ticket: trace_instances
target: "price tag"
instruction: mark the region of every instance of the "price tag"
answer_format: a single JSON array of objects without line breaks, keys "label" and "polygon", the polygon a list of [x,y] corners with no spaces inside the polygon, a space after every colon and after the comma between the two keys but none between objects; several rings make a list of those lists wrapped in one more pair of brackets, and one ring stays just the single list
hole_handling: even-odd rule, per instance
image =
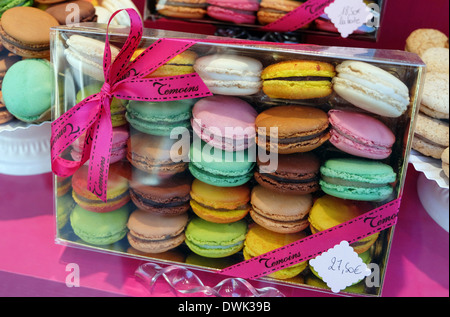
[{"label": "price tag", "polygon": [[373,18],[372,10],[361,0],[337,0],[329,6],[325,8],[325,12],[331,20],[338,30],[343,38],[346,38],[365,23]]},{"label": "price tag", "polygon": [[337,293],[349,286],[354,284],[371,275],[371,271],[349,244],[347,241],[342,241],[341,243],[330,249],[314,259],[310,260],[309,263],[322,279],[334,293]]}]

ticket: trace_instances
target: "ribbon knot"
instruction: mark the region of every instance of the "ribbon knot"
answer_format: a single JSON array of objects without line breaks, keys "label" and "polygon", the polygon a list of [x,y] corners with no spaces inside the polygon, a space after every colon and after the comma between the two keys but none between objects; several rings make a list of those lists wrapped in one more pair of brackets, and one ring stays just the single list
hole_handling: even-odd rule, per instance
[{"label": "ribbon knot", "polygon": [[[105,82],[98,93],[88,97],[53,121],[52,126],[51,151],[52,169],[56,175],[64,177],[71,176],[83,165],[89,160],[88,189],[106,203],[106,193],[113,134],[110,109],[112,98],[143,101],[163,101],[206,97],[212,95],[197,73],[163,78],[144,78],[149,74],[195,44],[197,40],[177,39],[161,39],[155,42],[135,59],[130,61],[131,57],[140,44],[143,32],[143,25],[139,14],[133,9],[123,9],[117,11],[111,16],[110,21],[121,11],[126,11],[130,18],[130,29],[128,37],[118,55],[113,61],[109,41],[109,23],[106,30],[105,48],[103,61]],[[71,161],[64,158],[62,154],[84,133],[86,134],[81,161]],[[169,82],[175,88],[170,96],[165,94],[161,95],[157,88]],[[186,92],[187,87],[196,86],[192,91]],[[157,80],[161,85],[153,85]]]},{"label": "ribbon knot", "polygon": [[111,89],[111,87],[109,83],[105,82],[101,88],[100,93],[105,96],[109,99],[112,99],[113,95]]}]

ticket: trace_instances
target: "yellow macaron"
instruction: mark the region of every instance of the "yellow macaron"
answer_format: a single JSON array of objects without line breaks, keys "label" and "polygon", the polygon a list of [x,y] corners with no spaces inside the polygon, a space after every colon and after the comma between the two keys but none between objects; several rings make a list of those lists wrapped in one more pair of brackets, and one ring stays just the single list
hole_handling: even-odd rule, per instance
[{"label": "yellow macaron", "polygon": [[[315,201],[315,202],[309,213],[309,219],[311,232],[315,234],[315,233],[326,230],[360,216],[366,211],[357,206],[354,202],[328,195],[325,195]],[[356,253],[360,254],[368,250],[375,242],[378,239],[379,233],[374,234],[353,243],[351,245]]]},{"label": "yellow macaron", "polygon": [[[306,237],[306,235],[303,231],[291,234],[285,234],[274,232],[257,225],[254,225],[249,228],[244,245],[243,254],[246,261],[250,259],[280,248],[302,239]],[[286,280],[295,277],[306,269],[307,265],[307,261],[304,261],[271,273],[268,276],[273,278]]]}]

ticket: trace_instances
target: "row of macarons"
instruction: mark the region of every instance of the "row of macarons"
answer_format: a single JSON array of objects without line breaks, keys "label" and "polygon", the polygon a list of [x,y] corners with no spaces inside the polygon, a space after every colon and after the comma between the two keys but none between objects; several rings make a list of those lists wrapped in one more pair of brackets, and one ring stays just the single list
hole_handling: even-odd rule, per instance
[{"label": "row of macarons", "polygon": [[[240,24],[254,24],[257,22],[263,26],[278,20],[290,12],[301,6],[306,1],[278,0],[233,0],[224,2],[220,0],[197,0],[193,1],[169,0],[158,0],[155,8],[158,13],[167,17],[187,19],[201,19],[207,16],[216,20]],[[316,29],[337,33],[337,30],[326,14],[324,14],[313,22]],[[370,33],[375,29],[364,25],[358,29],[357,33]],[[304,28],[310,27],[312,23],[308,23]],[[372,1],[365,1],[372,3]]]},{"label": "row of macarons", "polygon": [[[196,178],[208,184],[223,187],[233,187],[243,185],[254,178],[258,183],[284,193],[295,195],[300,195],[315,192],[321,189],[329,194],[346,199],[370,201],[383,201],[391,197],[394,192],[394,185],[397,179],[397,174],[391,166],[381,161],[347,155],[341,157],[325,158],[315,151],[276,155],[269,157],[256,153],[255,147],[242,151],[228,152],[212,147],[203,141],[189,143],[186,151],[179,147],[176,140],[166,136],[159,136],[138,132],[131,132],[125,127],[114,128],[111,162],[123,162],[125,157],[136,169],[148,174],[163,177],[168,177],[188,171]],[[77,161],[81,158],[81,153],[83,142],[81,137],[73,146],[70,153],[72,158]]]},{"label": "row of macarons", "polygon": [[[200,56],[191,49],[181,53],[146,77],[161,77],[181,75],[197,72],[211,92],[216,95],[241,96],[255,96],[262,92],[272,100],[292,101],[301,100],[303,104],[310,102],[314,105],[320,103],[324,104],[333,92],[350,104],[374,114],[392,118],[400,117],[407,109],[410,103],[409,89],[402,81],[387,70],[369,63],[349,60],[336,63],[322,61],[298,59],[275,62],[265,65],[258,58],[237,53],[228,52]],[[100,62],[105,43],[99,40],[79,35],[72,35],[66,40],[65,56],[68,63],[72,68],[98,81],[103,81],[103,66]],[[112,46],[110,51],[114,59],[120,51],[118,47]],[[140,47],[135,53],[132,59],[136,58],[145,50]]]},{"label": "row of macarons", "polygon": [[[219,188],[194,180],[191,191],[194,198],[191,202],[193,213],[161,214],[170,209],[145,210],[126,203],[109,212],[101,212],[85,209],[86,202],[75,204],[71,193],[61,196],[58,205],[58,221],[65,217],[66,223],[70,213],[70,224],[75,234],[83,241],[98,246],[109,245],[127,237],[129,244],[135,249],[146,254],[159,254],[173,249],[185,243],[191,251],[203,257],[212,258],[222,258],[231,256],[242,250],[246,260],[304,238],[310,233],[319,232],[354,218],[367,211],[368,206],[326,195],[314,200],[309,196],[288,196],[269,191],[258,184],[251,190],[251,210],[263,211],[275,218],[267,223],[268,218],[263,217],[264,221],[250,213],[251,216],[230,222],[205,218],[199,208],[204,209],[202,202],[230,207],[242,203],[238,201],[250,196],[250,188],[243,186],[231,190],[237,193],[238,197],[230,196],[229,189]],[[364,253],[377,241],[378,233],[351,245],[359,255]],[[272,276],[283,279],[290,278],[302,272],[307,266],[306,262],[273,274]],[[284,224],[292,224],[289,218],[295,217],[300,213],[304,214],[302,222],[297,221],[297,227],[288,228]],[[241,211],[219,210],[213,210],[212,215],[229,214],[233,217]],[[79,202],[74,188],[73,198]],[[61,221],[60,230],[65,225]]]}]

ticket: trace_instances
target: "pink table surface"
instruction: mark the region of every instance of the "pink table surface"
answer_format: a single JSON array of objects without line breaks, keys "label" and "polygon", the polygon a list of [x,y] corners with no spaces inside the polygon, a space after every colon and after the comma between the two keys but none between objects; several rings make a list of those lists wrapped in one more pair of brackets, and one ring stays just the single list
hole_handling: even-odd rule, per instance
[{"label": "pink table surface", "polygon": [[[52,205],[52,179],[51,174],[23,177],[0,175],[0,296],[130,296],[137,297],[150,296],[169,297],[181,295],[172,291],[163,279],[159,279],[152,293],[135,278],[135,270],[146,261],[90,251],[55,244],[55,226]],[[395,232],[383,293],[383,297],[449,297],[449,234],[433,221],[422,207],[417,195],[416,185],[418,174],[410,165],[398,223]],[[322,293],[282,286],[277,286],[287,297],[307,297],[330,296]],[[66,269],[69,263],[76,263],[80,269],[80,287],[66,287],[66,279],[72,271]],[[225,277],[208,272],[194,271],[207,286],[214,286]],[[264,282],[250,281],[257,288],[271,285]]]}]

